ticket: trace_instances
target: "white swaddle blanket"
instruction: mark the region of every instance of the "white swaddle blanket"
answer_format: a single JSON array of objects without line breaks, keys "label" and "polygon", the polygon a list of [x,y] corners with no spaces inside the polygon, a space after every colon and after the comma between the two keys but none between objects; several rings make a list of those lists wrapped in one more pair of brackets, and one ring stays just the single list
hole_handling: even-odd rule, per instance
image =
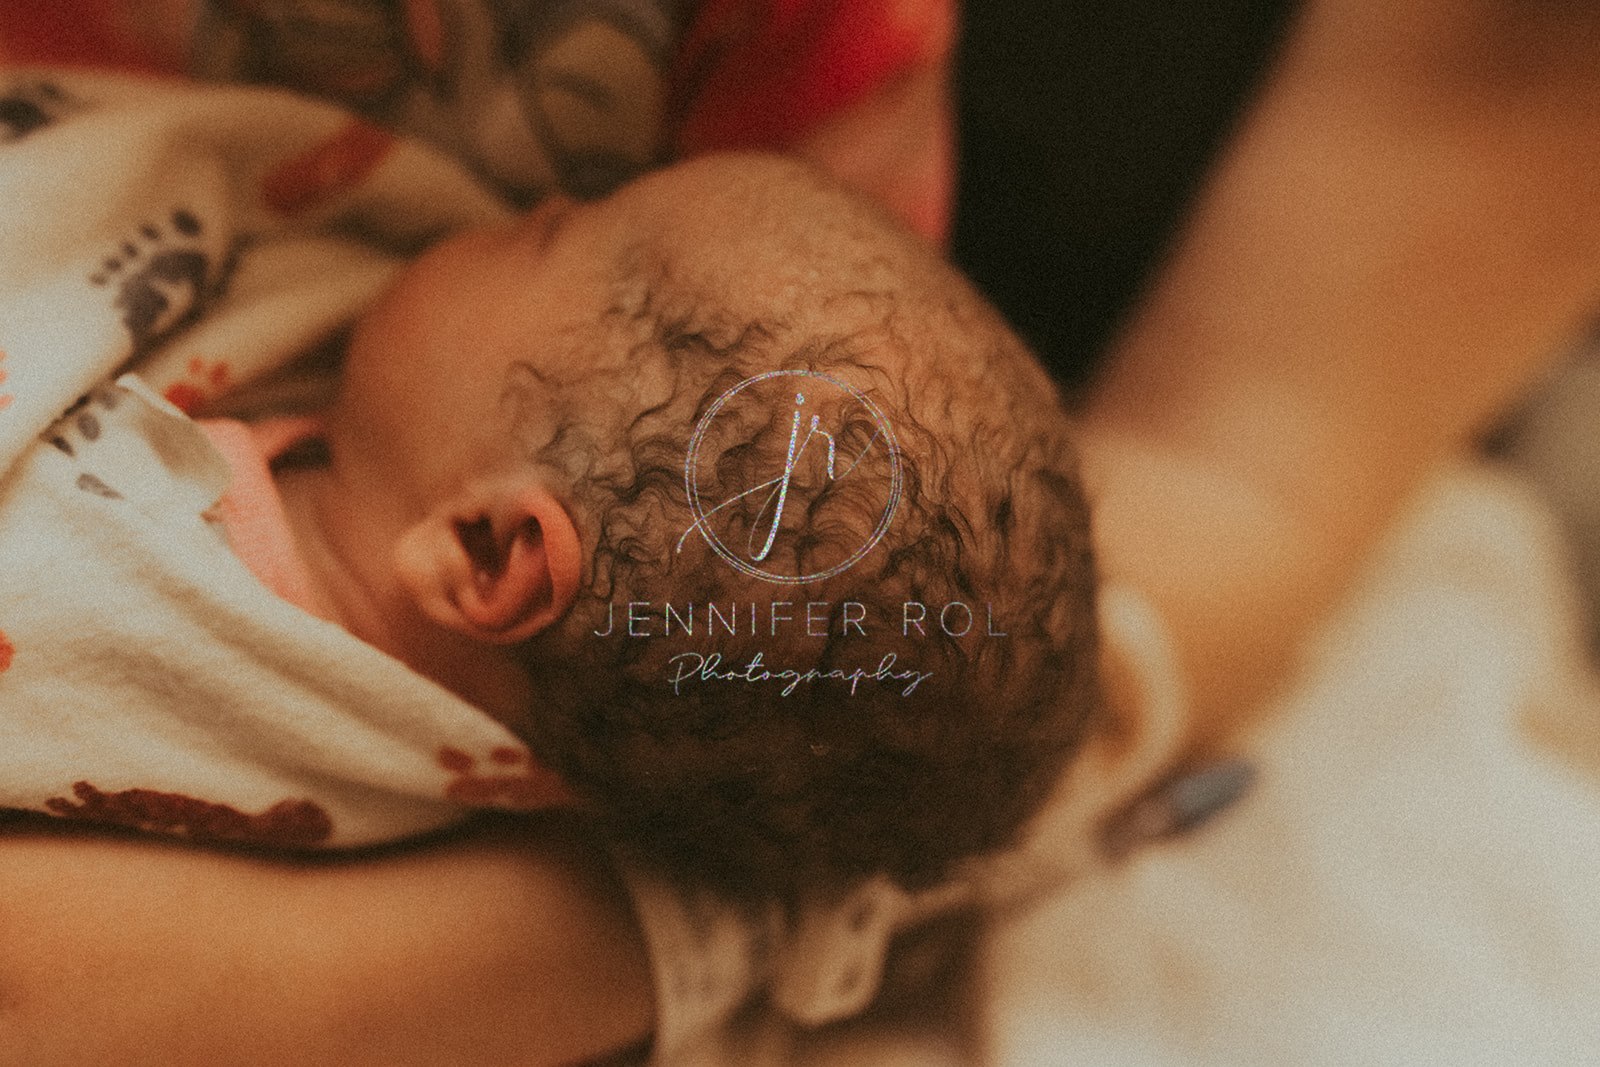
[{"label": "white swaddle blanket", "polygon": [[505,212],[449,163],[319,104],[256,89],[203,89],[118,76],[17,74],[10,91],[30,94],[43,121],[0,144],[0,198],[12,207],[0,235],[0,620],[6,670],[0,673],[0,804],[193,837],[302,847],[349,846],[410,835],[458,819],[471,801],[534,807],[560,793],[515,737],[488,717],[346,633],[280,601],[251,577],[203,515],[226,489],[230,472],[193,423],[154,392],[106,384],[109,375],[131,367],[170,401],[188,407],[283,366],[350,319],[420,239]]},{"label": "white swaddle blanket", "polygon": [[227,489],[230,470],[195,424],[129,376],[102,388],[19,458],[0,484],[0,617],[7,657],[0,687],[0,805],[214,841],[293,847],[348,847],[410,836],[458,820],[468,805],[548,807],[564,796],[558,778],[536,766],[523,744],[499,723],[335,625],[310,616],[267,590],[234,555],[206,514]]},{"label": "white swaddle blanket", "polygon": [[133,369],[183,409],[283,365],[344,324],[381,289],[404,256],[447,230],[506,217],[508,211],[451,162],[328,106],[274,90],[193,86],[109,74],[7,71],[7,97],[33,97],[41,120],[23,131],[0,127],[0,198],[8,207],[0,228],[0,341],[5,377],[0,393],[0,464],[2,470],[75,400],[121,371]]}]

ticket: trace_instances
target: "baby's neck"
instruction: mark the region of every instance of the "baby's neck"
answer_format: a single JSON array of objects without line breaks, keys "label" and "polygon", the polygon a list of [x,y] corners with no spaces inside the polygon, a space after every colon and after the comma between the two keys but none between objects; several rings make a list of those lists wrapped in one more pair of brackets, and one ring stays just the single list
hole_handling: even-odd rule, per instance
[{"label": "baby's neck", "polygon": [[327,464],[297,466],[275,471],[272,478],[281,498],[290,529],[312,585],[328,608],[332,620],[360,639],[389,652],[391,643],[383,614],[370,591],[373,587],[363,576],[354,561],[362,559],[359,534],[346,528],[351,505],[341,502],[338,486]]}]

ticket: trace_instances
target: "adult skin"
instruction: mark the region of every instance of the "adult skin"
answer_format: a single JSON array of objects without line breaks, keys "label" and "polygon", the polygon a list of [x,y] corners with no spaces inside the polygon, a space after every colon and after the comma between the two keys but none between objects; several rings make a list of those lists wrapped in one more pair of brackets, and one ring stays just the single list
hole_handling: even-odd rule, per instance
[{"label": "adult skin", "polygon": [[1179,641],[1195,709],[1192,746],[1225,747],[1292,663],[1300,639],[1342,591],[1399,508],[1444,459],[1458,452],[1584,329],[1600,299],[1600,73],[1592,45],[1600,36],[1600,3],[1499,0],[1316,0],[1305,7],[1282,61],[1210,180],[1164,270],[1115,351],[1085,418],[1084,449],[1103,568],[1153,596]]},{"label": "adult skin", "polygon": [[646,1037],[652,1025],[650,973],[622,891],[574,818],[556,817],[535,821],[485,820],[464,832],[420,846],[344,859],[291,860],[193,849],[159,840],[72,832],[28,822],[0,835],[0,1061],[8,1065],[418,1064],[575,1064],[634,1045]]}]

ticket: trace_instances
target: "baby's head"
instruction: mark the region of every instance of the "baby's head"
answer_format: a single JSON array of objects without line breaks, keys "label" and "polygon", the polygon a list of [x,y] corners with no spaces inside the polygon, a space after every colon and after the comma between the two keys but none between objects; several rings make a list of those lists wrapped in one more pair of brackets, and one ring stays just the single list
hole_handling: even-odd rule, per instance
[{"label": "baby's head", "polygon": [[509,228],[453,237],[419,260],[356,329],[329,441],[357,541],[371,547],[362,584],[388,622],[364,634],[509,722],[621,838],[671,872],[743,891],[780,891],[885,872],[912,888],[936,881],[958,860],[1002,847],[1044,798],[1085,729],[1095,693],[1094,581],[1087,517],[1065,419],[1050,381],[987,304],[931,250],[850,195],[793,163],[732,155],[681,164],[592,204],[549,203]]}]

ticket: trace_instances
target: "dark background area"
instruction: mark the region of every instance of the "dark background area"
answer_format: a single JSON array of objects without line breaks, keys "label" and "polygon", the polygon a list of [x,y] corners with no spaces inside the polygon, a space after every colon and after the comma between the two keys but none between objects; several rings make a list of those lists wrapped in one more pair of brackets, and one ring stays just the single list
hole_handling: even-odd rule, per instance
[{"label": "dark background area", "polygon": [[1076,388],[1091,378],[1101,352],[1152,270],[1213,158],[1275,54],[1293,11],[1292,0],[975,0],[965,5],[957,72],[960,167],[953,249],[957,262],[981,284],[1065,386]]}]

